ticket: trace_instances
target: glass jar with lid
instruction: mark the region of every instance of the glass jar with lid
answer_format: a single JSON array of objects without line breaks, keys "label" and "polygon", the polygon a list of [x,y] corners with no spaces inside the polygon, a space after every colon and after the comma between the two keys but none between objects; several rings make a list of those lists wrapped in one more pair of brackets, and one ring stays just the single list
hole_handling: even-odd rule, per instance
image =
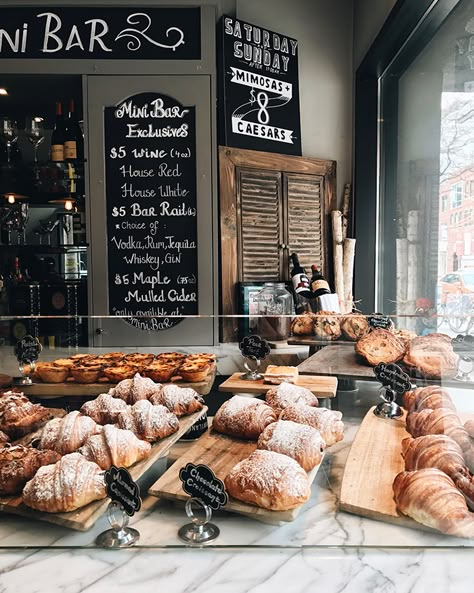
[{"label": "glass jar with lid", "polygon": [[290,336],[291,317],[294,313],[294,304],[292,295],[286,288],[285,283],[281,282],[266,282],[263,289],[258,294],[256,298],[258,311],[257,330],[258,335],[263,338],[272,341],[286,340]]}]

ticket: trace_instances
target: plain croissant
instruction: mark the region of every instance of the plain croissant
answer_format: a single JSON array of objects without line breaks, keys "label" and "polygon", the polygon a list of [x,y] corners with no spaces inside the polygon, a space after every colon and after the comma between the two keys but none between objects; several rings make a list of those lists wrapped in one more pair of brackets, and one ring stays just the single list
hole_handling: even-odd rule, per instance
[{"label": "plain croissant", "polygon": [[72,511],[98,499],[104,498],[106,494],[105,489],[104,472],[94,463],[89,461],[79,453],[73,453],[64,456],[55,464],[41,467],[33,478],[27,482],[23,490],[23,503],[36,510],[53,513]]},{"label": "plain croissant", "polygon": [[429,409],[446,408],[454,410],[456,409],[448,392],[440,387],[438,386],[429,386],[406,392],[403,398],[403,404],[408,413]]},{"label": "plain croissant", "polygon": [[79,411],[74,411],[61,418],[56,418],[48,422],[44,428],[41,436],[40,449],[51,449],[56,451],[62,455],[65,455],[76,451],[82,446],[89,436],[98,432],[100,427],[91,419],[87,416],[82,415]]},{"label": "plain croissant", "polygon": [[160,405],[155,406],[146,400],[140,400],[123,412],[119,413],[118,423],[121,428],[130,430],[137,436],[142,439],[149,441],[156,441],[176,432],[179,428],[179,423],[178,418],[165,407]]},{"label": "plain croissant", "polygon": [[466,538],[474,538],[474,515],[468,509],[464,497],[457,489],[453,481],[441,470],[434,468],[427,468],[414,471],[405,471],[398,474],[395,478],[393,485],[394,498],[398,508],[402,513],[411,517],[420,523],[440,531],[446,534]]},{"label": "plain croissant", "polygon": [[89,461],[93,461],[103,470],[109,469],[113,465],[120,467],[128,467],[150,455],[151,447],[150,443],[140,439],[130,430],[121,429],[109,424],[104,426],[101,432],[88,438],[84,445],[79,449],[79,453],[85,456]]},{"label": "plain croissant", "polygon": [[326,408],[318,408],[301,404],[290,406],[283,410],[279,417],[280,420],[291,420],[301,424],[305,424],[317,429],[328,447],[333,445],[344,438],[344,425],[342,421],[342,413],[338,411],[333,411]]},{"label": "plain croissant", "polygon": [[147,377],[143,377],[137,372],[132,379],[126,379],[118,383],[115,388],[112,388],[108,393],[114,397],[122,399],[128,404],[132,405],[138,401],[150,399],[154,395],[161,392],[162,388],[161,384],[155,382],[151,379]]}]

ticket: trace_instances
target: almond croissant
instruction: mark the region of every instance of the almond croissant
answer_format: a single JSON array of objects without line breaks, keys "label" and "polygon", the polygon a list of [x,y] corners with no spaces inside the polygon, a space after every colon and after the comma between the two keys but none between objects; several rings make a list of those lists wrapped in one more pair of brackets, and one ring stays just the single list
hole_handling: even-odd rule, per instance
[{"label": "almond croissant", "polygon": [[155,406],[146,400],[140,400],[123,412],[119,413],[118,422],[120,428],[131,430],[137,436],[142,439],[149,441],[157,441],[178,431],[179,427],[179,423],[178,418],[165,407],[160,405]]},{"label": "almond croissant", "polygon": [[100,433],[90,436],[85,443],[78,451],[89,460],[95,462],[101,469],[105,470],[109,469],[112,465],[119,467],[128,467],[148,456],[151,450],[151,446],[148,442],[141,440],[131,431],[118,428],[109,424],[104,426]]},{"label": "almond croissant", "polygon": [[81,413],[93,419],[98,424],[113,424],[117,422],[119,413],[127,409],[127,405],[126,402],[109,394],[101,394],[95,399],[84,403],[80,410]]},{"label": "almond croissant", "polygon": [[97,464],[89,461],[79,453],[71,453],[63,457],[55,464],[41,467],[33,478],[25,486],[23,490],[23,501],[27,506],[40,511],[56,513],[70,511],[84,506],[91,502],[106,497],[104,473]]},{"label": "almond croissant", "polygon": [[79,411],[74,411],[61,418],[56,418],[47,423],[43,430],[40,443],[40,449],[52,449],[63,455],[76,451],[82,446],[89,436],[98,432],[100,427],[88,416],[81,415]]}]

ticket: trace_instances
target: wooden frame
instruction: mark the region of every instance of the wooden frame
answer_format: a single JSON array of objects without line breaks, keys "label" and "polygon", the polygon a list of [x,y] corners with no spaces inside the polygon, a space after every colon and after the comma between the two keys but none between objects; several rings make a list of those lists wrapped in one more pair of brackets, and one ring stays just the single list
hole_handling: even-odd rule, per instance
[{"label": "wooden frame", "polygon": [[[221,337],[221,342],[236,341],[238,337],[238,320],[234,317],[238,311],[238,283],[243,279],[238,254],[239,217],[237,201],[237,186],[236,169],[242,167],[263,169],[285,173],[293,173],[318,175],[324,177],[324,192],[323,199],[325,211],[328,215],[337,206],[336,189],[336,162],[331,160],[285,155],[219,146],[219,183],[221,248],[220,252],[221,304],[221,313],[223,317]],[[329,221],[326,221],[326,228],[330,228]]]}]

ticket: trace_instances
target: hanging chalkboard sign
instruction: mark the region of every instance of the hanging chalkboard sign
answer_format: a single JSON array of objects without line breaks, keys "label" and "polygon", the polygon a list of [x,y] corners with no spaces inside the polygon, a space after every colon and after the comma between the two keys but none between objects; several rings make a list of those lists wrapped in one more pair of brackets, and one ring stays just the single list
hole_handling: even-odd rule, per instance
[{"label": "hanging chalkboard sign", "polygon": [[19,363],[22,364],[37,361],[41,352],[42,348],[41,344],[37,338],[30,335],[26,335],[20,340],[16,344],[14,349],[14,353]]},{"label": "hanging chalkboard sign", "polygon": [[270,347],[267,341],[256,334],[251,335],[247,336],[239,343],[239,348],[241,352],[244,357],[252,358],[257,360],[261,360],[265,359],[270,352]]},{"label": "hanging chalkboard sign", "polygon": [[181,316],[198,314],[197,267],[196,154],[195,107],[185,107],[171,97],[156,93],[141,93],[128,98],[116,106],[105,108],[105,150],[108,260],[109,314],[122,317],[133,326],[142,330],[162,330],[172,327],[182,320]]}]

